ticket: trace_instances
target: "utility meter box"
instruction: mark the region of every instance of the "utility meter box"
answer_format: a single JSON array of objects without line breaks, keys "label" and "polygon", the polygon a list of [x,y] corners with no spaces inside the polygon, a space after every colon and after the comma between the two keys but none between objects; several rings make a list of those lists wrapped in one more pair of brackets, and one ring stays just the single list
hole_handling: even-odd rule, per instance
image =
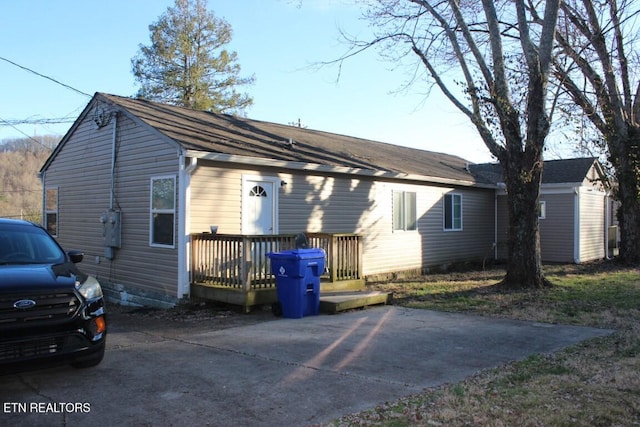
[{"label": "utility meter box", "polygon": [[121,248],[121,213],[119,210],[109,209],[101,216],[100,220],[103,226],[104,247]]}]

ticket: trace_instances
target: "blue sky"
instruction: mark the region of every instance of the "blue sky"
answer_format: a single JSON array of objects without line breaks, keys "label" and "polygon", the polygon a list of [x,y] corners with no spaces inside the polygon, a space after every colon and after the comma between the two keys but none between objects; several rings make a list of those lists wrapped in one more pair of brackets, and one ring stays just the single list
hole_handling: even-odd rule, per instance
[{"label": "blue sky", "polygon": [[[357,6],[341,0],[209,0],[209,9],[229,22],[235,34],[228,48],[237,52],[243,75],[255,75],[257,83],[244,89],[254,98],[254,105],[246,113],[249,118],[285,124],[298,121],[310,128],[460,156],[472,162],[492,161],[491,157],[469,122],[435,90],[427,98],[422,87],[414,86],[403,92],[406,73],[381,60],[374,50],[345,61],[340,72],[336,66],[315,67],[311,65],[338,58],[348,47],[339,40],[339,27],[352,34],[366,35],[368,30]],[[137,89],[130,67],[130,60],[137,52],[140,44],[149,45],[149,26],[173,4],[173,0],[113,0],[102,2],[79,0],[24,0],[2,2],[0,6],[0,56],[89,94],[102,92],[126,96],[133,96]],[[7,126],[1,121],[61,118],[76,119],[90,98],[0,60],[0,140],[28,136],[65,133],[72,123]]]}]

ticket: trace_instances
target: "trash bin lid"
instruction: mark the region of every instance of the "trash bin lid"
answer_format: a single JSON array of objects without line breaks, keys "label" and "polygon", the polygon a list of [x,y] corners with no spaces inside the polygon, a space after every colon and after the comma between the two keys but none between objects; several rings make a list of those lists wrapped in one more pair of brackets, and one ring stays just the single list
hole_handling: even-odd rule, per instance
[{"label": "trash bin lid", "polygon": [[304,259],[308,259],[325,258],[326,256],[325,251],[320,248],[311,248],[307,249],[298,249],[267,253],[266,255],[271,258],[277,258],[298,259],[296,260]]}]

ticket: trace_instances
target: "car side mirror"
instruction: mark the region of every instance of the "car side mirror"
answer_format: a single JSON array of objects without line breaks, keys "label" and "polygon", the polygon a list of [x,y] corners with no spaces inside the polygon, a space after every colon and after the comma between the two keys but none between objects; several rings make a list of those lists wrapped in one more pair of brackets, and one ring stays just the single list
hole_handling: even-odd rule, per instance
[{"label": "car side mirror", "polygon": [[73,250],[68,252],[69,257],[72,263],[79,263],[83,260],[84,254],[82,251],[77,250]]}]

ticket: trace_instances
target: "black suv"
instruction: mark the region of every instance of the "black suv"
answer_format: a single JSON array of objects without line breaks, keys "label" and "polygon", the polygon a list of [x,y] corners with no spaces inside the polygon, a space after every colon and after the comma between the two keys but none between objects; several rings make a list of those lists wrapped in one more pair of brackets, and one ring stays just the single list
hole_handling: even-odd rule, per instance
[{"label": "black suv", "polygon": [[30,222],[0,218],[0,372],[8,372],[24,364],[46,366],[50,363],[67,363],[80,368],[94,366],[100,363],[104,356],[106,336],[106,317],[102,290],[96,279],[79,271],[75,264],[83,260],[83,253],[76,251],[64,252],[57,242],[41,227]]}]

